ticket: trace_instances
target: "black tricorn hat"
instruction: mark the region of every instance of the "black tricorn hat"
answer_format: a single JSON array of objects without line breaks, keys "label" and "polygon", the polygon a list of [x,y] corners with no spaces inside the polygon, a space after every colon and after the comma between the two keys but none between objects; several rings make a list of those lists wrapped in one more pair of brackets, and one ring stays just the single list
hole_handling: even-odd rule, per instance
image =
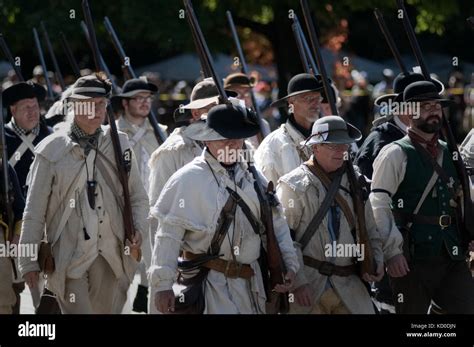
[{"label": "black tricorn hat", "polygon": [[444,107],[448,106],[451,102],[451,100],[441,98],[439,94],[437,86],[433,82],[427,81],[419,81],[409,84],[403,93],[403,102],[415,102],[432,101],[436,101],[440,103]]},{"label": "black tricorn hat", "polygon": [[17,84],[13,85],[6,89],[2,93],[3,103],[3,107],[7,108],[12,105],[19,101],[24,99],[37,98],[39,102],[43,101],[46,96],[46,92],[45,88],[38,84],[29,81],[27,82],[21,82]]},{"label": "black tricorn hat", "polygon": [[288,98],[298,95],[303,93],[310,92],[322,91],[324,87],[322,82],[322,78],[311,74],[303,73],[294,76],[289,82],[287,89],[287,96],[284,97],[272,103],[270,107],[281,107],[285,106]]},{"label": "black tricorn hat", "polygon": [[206,126],[204,130],[192,137],[194,140],[205,141],[210,141],[230,139],[242,139],[254,136],[260,131],[258,120],[254,112],[239,105],[231,104],[220,104],[212,108],[207,115]]},{"label": "black tricorn hat", "polygon": [[[394,93],[386,94],[379,97],[374,101],[375,106],[380,106],[384,103],[388,103],[390,99],[393,102],[399,102],[403,101],[403,93],[406,87],[411,84],[418,81],[425,81],[424,75],[414,72],[410,72],[406,74],[402,72],[394,79],[393,84]],[[443,83],[438,80],[432,77],[431,80],[436,86],[438,90],[438,94],[442,94],[445,90]]]}]

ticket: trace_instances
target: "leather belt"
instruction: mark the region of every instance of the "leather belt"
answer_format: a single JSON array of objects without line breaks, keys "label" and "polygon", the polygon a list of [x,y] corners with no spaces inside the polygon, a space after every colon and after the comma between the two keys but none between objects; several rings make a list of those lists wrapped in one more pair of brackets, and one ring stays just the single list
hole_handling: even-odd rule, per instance
[{"label": "leather belt", "polygon": [[322,275],[329,276],[335,275],[344,277],[357,274],[357,268],[355,264],[350,265],[346,266],[339,266],[329,262],[324,261],[320,261],[311,257],[303,255],[304,264],[308,266],[318,270]]},{"label": "leather belt", "polygon": [[[224,274],[225,277],[230,278],[240,278],[249,279],[253,277],[255,273],[254,272],[250,265],[237,262],[233,260],[229,261],[218,258],[210,260],[202,264],[201,266],[211,269]],[[192,260],[203,256],[203,254],[194,254],[190,252],[184,251],[182,256],[187,260]]]},{"label": "leather belt", "polygon": [[453,216],[445,214],[440,216],[433,216],[415,215],[398,211],[393,211],[393,214],[398,224],[405,225],[409,223],[420,224],[437,225],[444,229],[451,225],[453,221]]}]

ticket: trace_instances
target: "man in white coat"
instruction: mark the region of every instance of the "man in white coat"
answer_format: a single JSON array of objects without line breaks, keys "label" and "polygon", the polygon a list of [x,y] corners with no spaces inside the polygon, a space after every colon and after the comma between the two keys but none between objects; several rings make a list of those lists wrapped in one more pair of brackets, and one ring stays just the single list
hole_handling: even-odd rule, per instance
[{"label": "man in white coat", "polygon": [[[151,273],[151,281],[158,311],[166,314],[175,310],[175,297],[172,287],[176,279],[178,267],[178,255],[182,254],[185,263],[201,260],[197,265],[200,270],[206,269],[206,275],[203,283],[205,303],[203,313],[212,314],[250,314],[265,313],[266,294],[258,260],[261,253],[261,223],[259,219],[261,209],[254,185],[255,179],[249,170],[242,150],[245,138],[255,135],[259,130],[256,117],[240,106],[219,105],[211,109],[207,116],[206,127],[199,137],[206,147],[202,154],[177,172],[169,179],[151,213],[160,220],[154,247]],[[298,267],[298,262],[288,229],[280,208],[274,207],[273,220],[275,233],[287,271],[285,277],[287,283],[278,285],[275,289],[281,292],[289,291]],[[185,277],[190,275],[180,267],[180,274]],[[223,214],[229,203],[235,205]],[[221,242],[214,242],[217,234]]]},{"label": "man in white coat", "polygon": [[[356,196],[357,192],[355,185],[359,183],[357,173],[346,166],[353,164],[346,161],[350,144],[360,139],[361,135],[357,129],[338,116],[327,116],[316,121],[313,127],[312,135],[305,144],[312,149],[313,155],[310,159],[291,172],[281,177],[277,190],[277,195],[283,206],[285,216],[294,236],[300,264],[294,288],[295,303],[291,305],[291,313],[332,314],[365,314],[374,313],[370,296],[360,276],[367,282],[380,280],[383,273],[383,261],[380,237],[375,224],[370,203],[360,196]],[[363,261],[370,253],[376,266],[372,273],[361,273],[357,265],[357,261]],[[356,203],[361,206],[360,210],[363,216],[357,214]],[[368,246],[373,251],[368,253]]]},{"label": "man in white coat", "polygon": [[288,92],[287,96],[273,103],[271,107],[279,107],[288,105],[290,113],[288,121],[266,137],[262,142],[255,153],[255,163],[257,167],[269,181],[276,183],[280,177],[296,168],[304,162],[308,160],[311,155],[311,150],[307,147],[301,146],[300,143],[310,136],[313,123],[320,117],[323,88],[322,79],[318,78],[313,75],[304,73],[294,76],[290,81],[288,85]]},{"label": "man in white coat", "polygon": [[[198,83],[192,90],[190,103],[182,106],[175,111],[174,117],[176,122],[186,124],[176,128],[173,132],[161,146],[153,153],[149,162],[150,171],[149,188],[149,196],[150,206],[154,206],[164,186],[171,176],[177,171],[202,153],[203,146],[201,142],[193,139],[194,135],[199,134],[205,126],[205,122],[201,120],[201,116],[207,114],[210,109],[218,103],[218,91],[212,79],[208,78]],[[157,229],[158,223],[157,219],[150,215],[150,236],[152,247],[153,247],[155,235]],[[157,313],[154,303],[154,297],[150,296],[148,312],[153,313]],[[235,93],[227,91],[227,96],[235,96]]]},{"label": "man in white coat", "polygon": [[[128,135],[129,141],[136,157],[142,182],[146,190],[148,191],[150,170],[148,164],[150,158],[153,152],[158,148],[160,143],[156,137],[152,126],[148,118],[151,110],[153,99],[158,91],[157,85],[148,82],[145,77],[127,80],[122,89],[122,93],[112,98],[117,98],[121,102],[121,106],[124,111],[122,116],[116,121],[118,130],[122,131]],[[133,302],[133,310],[136,312],[147,312],[147,306],[148,284],[146,271],[150,264],[151,258],[151,244],[148,233],[143,234],[142,257],[138,270],[140,276],[140,280],[136,296]],[[124,279],[121,288],[122,295],[117,297],[116,312],[121,313],[127,297],[127,293],[130,283]],[[166,129],[163,125],[159,124],[163,133],[166,133]]]},{"label": "man in white coat", "polygon": [[[148,199],[140,179],[137,164],[126,135],[119,132],[122,154],[130,169],[128,183],[135,233],[134,239],[125,241],[123,213],[123,190],[117,175],[114,150],[109,127],[102,127],[111,87],[103,74],[99,73],[77,79],[69,98],[74,112],[74,120],[68,133],[55,133],[41,142],[35,149],[35,157],[27,182],[29,186],[20,243],[29,247],[39,246],[44,236],[51,247],[55,266],[48,272],[46,287],[57,296],[62,313],[84,314],[111,313],[120,278],[125,275],[132,278],[138,264],[132,256],[141,246],[141,233],[147,230]],[[40,267],[37,258],[21,257],[19,261],[21,273],[30,288],[37,286]]]}]

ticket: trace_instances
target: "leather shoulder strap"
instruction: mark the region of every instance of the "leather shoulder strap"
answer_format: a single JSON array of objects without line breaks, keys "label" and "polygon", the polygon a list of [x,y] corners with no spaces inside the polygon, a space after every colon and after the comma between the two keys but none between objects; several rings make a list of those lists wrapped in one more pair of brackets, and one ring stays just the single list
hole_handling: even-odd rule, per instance
[{"label": "leather shoulder strap", "polygon": [[327,191],[326,195],[317,212],[307,227],[303,235],[299,241],[302,250],[305,248],[315,233],[327,212],[333,201],[339,188],[340,183],[343,175],[338,175],[331,183]]},{"label": "leather shoulder strap", "polygon": [[237,203],[233,195],[229,195],[229,197],[222,210],[218,219],[217,227],[210,245],[208,252],[209,255],[218,255],[219,252],[228,230],[234,218],[237,205]]}]

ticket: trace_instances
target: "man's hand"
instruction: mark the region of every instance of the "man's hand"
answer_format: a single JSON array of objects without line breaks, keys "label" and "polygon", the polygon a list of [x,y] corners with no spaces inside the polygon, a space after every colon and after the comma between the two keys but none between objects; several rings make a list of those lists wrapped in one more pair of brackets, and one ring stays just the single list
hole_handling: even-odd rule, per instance
[{"label": "man's hand", "polygon": [[38,284],[39,278],[39,272],[37,271],[32,271],[34,272],[29,272],[25,274],[24,278],[29,288],[33,289],[34,287],[35,289]]},{"label": "man's hand", "polygon": [[371,275],[367,273],[363,273],[362,277],[366,282],[378,282],[382,279],[384,272],[384,264],[382,263],[377,265],[376,275]]},{"label": "man's hand", "polygon": [[387,265],[387,271],[390,276],[395,278],[400,277],[406,276],[410,270],[407,263],[406,259],[403,254],[401,254],[394,256],[388,260]]},{"label": "man's hand", "polygon": [[164,314],[169,314],[170,312],[174,312],[175,298],[173,290],[167,290],[163,291],[160,291],[155,294],[155,305],[158,311],[159,311]]},{"label": "man's hand", "polygon": [[312,292],[311,288],[310,287],[308,283],[297,288],[293,293],[295,297],[297,305],[309,307],[313,305]]},{"label": "man's hand", "polygon": [[277,284],[274,289],[275,292],[282,293],[288,292],[292,287],[295,279],[296,278],[296,274],[292,271],[289,271],[285,274],[284,279],[285,283],[283,284]]},{"label": "man's hand", "polygon": [[134,250],[139,250],[141,246],[142,242],[142,236],[140,232],[139,231],[136,230],[131,243],[130,240],[127,239],[126,241],[126,245],[130,247],[131,251]]}]

